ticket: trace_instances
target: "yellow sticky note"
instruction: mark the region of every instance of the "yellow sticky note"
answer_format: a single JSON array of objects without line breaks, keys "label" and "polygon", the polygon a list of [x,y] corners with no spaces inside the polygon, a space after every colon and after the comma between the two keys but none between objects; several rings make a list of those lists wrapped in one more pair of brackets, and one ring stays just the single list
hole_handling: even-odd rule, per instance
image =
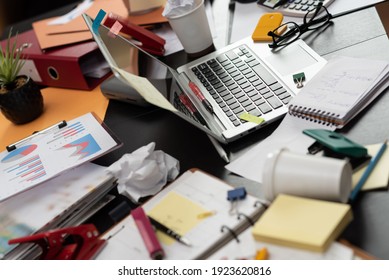
[{"label": "yellow sticky note", "polygon": [[238,117],[243,120],[244,120],[258,124],[260,124],[264,122],[265,121],[264,119],[253,115],[246,112],[242,114]]},{"label": "yellow sticky note", "polygon": [[340,234],[352,219],[351,205],[326,201],[280,194],[273,202],[270,206],[255,224],[252,230],[253,237],[258,241],[273,243],[280,245],[321,252],[325,251],[329,246]]},{"label": "yellow sticky note", "polygon": [[148,102],[152,104],[161,108],[169,110],[173,112],[178,111],[165,97],[161,92],[159,92],[157,88],[147,79],[143,77],[137,76],[128,72],[118,68],[114,68],[142,97]]},{"label": "yellow sticky note", "polygon": [[[384,153],[380,159],[365,183],[362,190],[369,190],[387,187],[389,178],[389,151],[387,148]],[[362,176],[367,166],[366,166],[353,174],[352,179],[352,186],[354,187]],[[367,145],[368,153],[373,157],[376,155],[382,144],[382,143],[371,145]]]},{"label": "yellow sticky note", "polygon": [[[198,215],[209,211],[198,204],[179,194],[175,192],[169,192],[166,197],[162,200],[152,209],[147,214],[152,217],[156,220],[182,235],[184,235],[192,229],[196,227],[201,221],[201,219],[198,219]],[[167,245],[172,244],[175,240],[157,231],[157,235],[159,240]]]}]

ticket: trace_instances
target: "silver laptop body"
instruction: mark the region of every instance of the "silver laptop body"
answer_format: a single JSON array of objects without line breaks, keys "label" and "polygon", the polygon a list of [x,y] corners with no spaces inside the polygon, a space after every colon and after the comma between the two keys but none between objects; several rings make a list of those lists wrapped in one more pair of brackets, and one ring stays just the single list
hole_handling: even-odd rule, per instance
[{"label": "silver laptop body", "polygon": [[[103,55],[107,61],[116,77],[127,83],[114,68],[119,68],[128,72],[147,78],[172,105],[179,110],[175,113],[223,143],[231,142],[284,116],[287,111],[287,105],[292,97],[299,92],[292,76],[303,72],[307,83],[327,62],[305,44],[301,39],[281,50],[274,52],[264,43],[254,43],[250,37],[227,46],[175,69],[168,66],[158,58],[143,51],[136,43],[120,35],[113,35],[105,25],[99,25],[97,33],[93,31],[93,19],[83,13],[84,19]],[[208,110],[189,86],[189,82],[194,82],[211,106],[213,110]],[[194,109],[189,108],[183,101],[184,97],[189,100]]]}]

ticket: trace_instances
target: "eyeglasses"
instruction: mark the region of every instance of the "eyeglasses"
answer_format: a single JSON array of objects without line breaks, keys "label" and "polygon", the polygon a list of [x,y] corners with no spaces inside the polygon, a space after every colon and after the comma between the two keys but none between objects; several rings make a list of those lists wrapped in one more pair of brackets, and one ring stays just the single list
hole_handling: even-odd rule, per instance
[{"label": "eyeglasses", "polygon": [[[299,25],[294,22],[288,22],[283,24],[274,30],[267,33],[272,37],[273,41],[269,46],[271,48],[275,48],[287,45],[297,40],[300,36],[306,32],[318,29],[329,23],[333,16],[330,14],[325,6],[323,6],[321,2],[315,8],[307,12],[303,19],[303,24]],[[285,27],[287,31],[283,35],[281,30],[285,30]],[[319,16],[323,11],[324,15]]]}]

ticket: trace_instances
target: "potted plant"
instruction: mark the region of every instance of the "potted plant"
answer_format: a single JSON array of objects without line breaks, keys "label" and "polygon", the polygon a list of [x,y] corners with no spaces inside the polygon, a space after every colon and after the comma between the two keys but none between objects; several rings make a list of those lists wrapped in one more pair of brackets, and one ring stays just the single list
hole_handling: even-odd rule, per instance
[{"label": "potted plant", "polygon": [[16,124],[23,124],[32,121],[42,114],[43,110],[43,97],[37,84],[28,76],[19,74],[25,62],[21,48],[17,48],[17,33],[13,39],[12,36],[12,28],[4,45],[0,45],[0,110],[7,119]]}]

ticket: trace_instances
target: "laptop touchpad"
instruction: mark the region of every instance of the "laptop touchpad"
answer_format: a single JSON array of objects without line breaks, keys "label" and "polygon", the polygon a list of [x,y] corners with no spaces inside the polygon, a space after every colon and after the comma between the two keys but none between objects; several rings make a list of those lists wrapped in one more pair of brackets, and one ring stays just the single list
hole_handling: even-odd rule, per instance
[{"label": "laptop touchpad", "polygon": [[303,47],[298,44],[293,44],[288,46],[280,51],[276,52],[272,55],[266,57],[266,61],[278,72],[283,76],[290,74],[295,73],[304,68],[314,64],[314,63],[319,62],[315,58],[308,53]]}]

